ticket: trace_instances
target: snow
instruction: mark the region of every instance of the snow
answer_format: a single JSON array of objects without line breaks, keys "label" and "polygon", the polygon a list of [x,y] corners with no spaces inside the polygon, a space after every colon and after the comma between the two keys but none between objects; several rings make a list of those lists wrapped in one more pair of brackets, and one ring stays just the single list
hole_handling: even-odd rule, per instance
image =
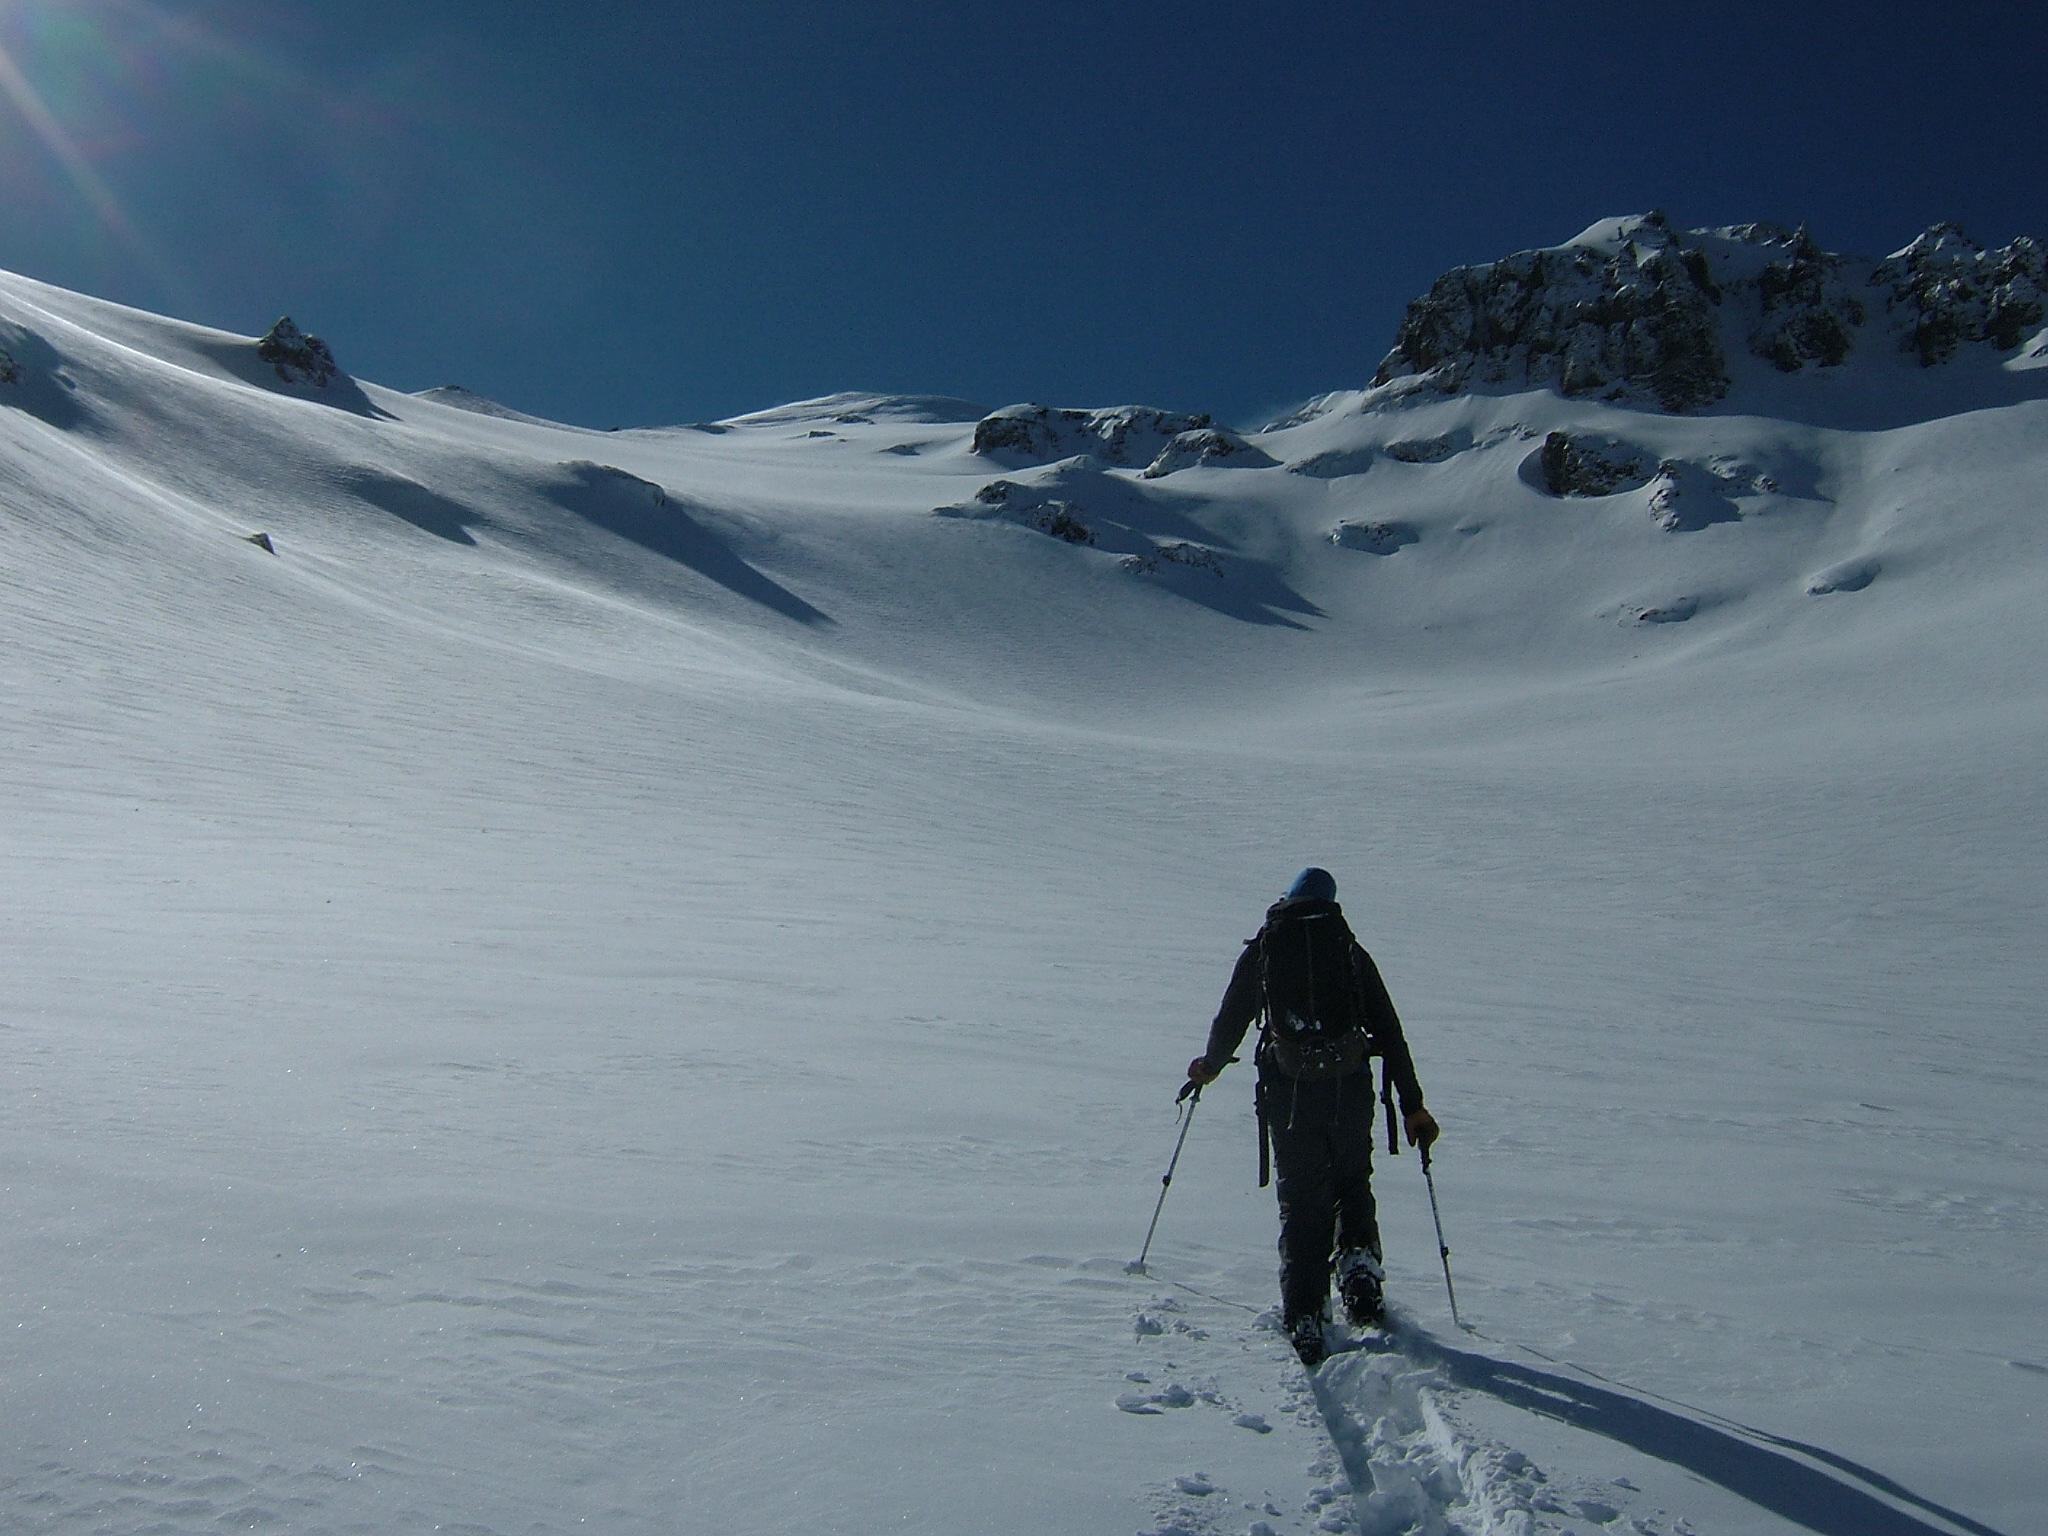
[{"label": "snow", "polygon": [[[1008,466],[972,452],[974,407],[919,397],[839,396],[707,427],[598,434],[367,385],[287,386],[254,361],[254,343],[0,277],[0,336],[27,376],[0,389],[0,858],[4,858],[0,1524],[11,1530],[875,1531],[1904,1533],[2038,1530],[2048,1192],[2043,1152],[2044,580],[2048,401],[1918,378],[1910,410],[1770,414],[1743,381],[1714,414],[1677,418],[1536,394],[1337,394],[1247,439],[1271,467]],[[1402,1348],[1344,1352],[1309,1381],[1272,1328],[1273,1198],[1257,1187],[1246,1068],[1204,1096],[1144,1275],[1127,1275],[1177,1132],[1171,1100],[1245,934],[1297,868],[1325,864],[1403,1013],[1444,1138],[1435,1171],[1469,1336],[1452,1327],[1413,1158],[1379,1178]],[[1552,430],[1625,443],[1673,474],[1611,496],[1551,496],[1529,465]],[[1097,547],[1003,518],[935,516],[1007,475],[1116,533]],[[1674,522],[1659,483],[1735,515]]]}]

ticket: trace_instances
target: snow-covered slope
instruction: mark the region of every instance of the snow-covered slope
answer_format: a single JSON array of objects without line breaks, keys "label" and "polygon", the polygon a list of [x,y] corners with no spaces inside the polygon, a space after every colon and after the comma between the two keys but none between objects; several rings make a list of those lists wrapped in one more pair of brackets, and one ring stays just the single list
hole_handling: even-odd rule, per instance
[{"label": "snow-covered slope", "polygon": [[[254,343],[5,276],[0,291],[0,698],[5,967],[0,1511],[9,1530],[948,1531],[2027,1532],[2048,1513],[2036,1446],[2048,1375],[2041,1044],[2048,373],[1975,340],[1943,364],[1731,365],[1728,392],[1686,414],[1504,379],[1396,378],[1240,436],[1194,416],[843,395],[713,424],[611,434],[543,423],[467,395],[282,378]],[[1308,1382],[1267,1327],[1273,1232],[1240,1068],[1204,1098],[1144,1277],[1127,1276],[1175,1133],[1170,1100],[1244,936],[1281,883],[1323,862],[1400,1003],[1445,1137],[1436,1171],[1470,1336],[1451,1327],[1413,1162],[1380,1177],[1402,1349],[1344,1355]]]}]

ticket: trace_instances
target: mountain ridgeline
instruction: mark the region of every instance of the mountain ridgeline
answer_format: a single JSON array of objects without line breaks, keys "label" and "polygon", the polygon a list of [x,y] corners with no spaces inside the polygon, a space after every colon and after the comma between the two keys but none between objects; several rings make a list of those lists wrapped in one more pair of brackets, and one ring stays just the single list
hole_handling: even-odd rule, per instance
[{"label": "mountain ridgeline", "polygon": [[1569,244],[1451,270],[1409,305],[1392,349],[1377,368],[1376,387],[1414,378],[1448,394],[1483,386],[1551,387],[1568,396],[1648,404],[1676,413],[1721,401],[1732,387],[1731,364],[1748,355],[1787,373],[1840,367],[1857,353],[1893,353],[1933,368],[1974,347],[2002,353],[2048,345],[2039,329],[2048,313],[2048,251],[2032,236],[1986,251],[1952,224],[1938,224],[1881,262],[1824,251],[1805,230],[1759,223],[1712,230],[1677,231],[1656,212],[1598,223]]}]

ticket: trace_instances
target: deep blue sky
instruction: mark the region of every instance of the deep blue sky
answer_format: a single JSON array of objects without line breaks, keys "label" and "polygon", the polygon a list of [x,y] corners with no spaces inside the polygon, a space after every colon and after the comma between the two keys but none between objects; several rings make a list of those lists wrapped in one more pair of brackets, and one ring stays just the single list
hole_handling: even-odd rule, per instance
[{"label": "deep blue sky", "polygon": [[352,373],[405,389],[456,381],[520,408],[596,426],[701,420],[849,387],[1081,405],[1142,401],[1237,419],[1369,376],[1409,300],[1445,267],[1565,239],[1599,216],[1662,206],[1684,225],[1804,219],[1830,247],[1881,254],[1943,217],[1990,243],[2048,230],[2048,115],[2039,92],[2044,25],[2039,5],[1268,4],[661,3],[592,6],[470,0],[0,0],[0,265],[66,286],[254,335],[285,310],[329,340]]}]

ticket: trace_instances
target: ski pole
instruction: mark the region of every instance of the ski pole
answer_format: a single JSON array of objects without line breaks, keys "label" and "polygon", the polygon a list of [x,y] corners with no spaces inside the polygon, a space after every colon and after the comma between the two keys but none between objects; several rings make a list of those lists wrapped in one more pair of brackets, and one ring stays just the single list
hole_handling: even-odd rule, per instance
[{"label": "ski pole", "polygon": [[1194,1110],[1200,1101],[1201,1084],[1189,1083],[1193,1091],[1188,1101],[1179,1136],[1167,1169],[1162,1179],[1162,1188],[1139,1257],[1124,1267],[1127,1274],[1143,1274],[1150,1247],[1181,1151],[1191,1126]]},{"label": "ski pole", "polygon": [[1421,1161],[1429,1196],[1450,1307],[1454,1323],[1462,1330],[1466,1328],[1459,1314],[1449,1263],[1450,1251],[1444,1239],[1439,1205],[1434,1183],[1429,1149],[1425,1146],[1420,1149]]}]

